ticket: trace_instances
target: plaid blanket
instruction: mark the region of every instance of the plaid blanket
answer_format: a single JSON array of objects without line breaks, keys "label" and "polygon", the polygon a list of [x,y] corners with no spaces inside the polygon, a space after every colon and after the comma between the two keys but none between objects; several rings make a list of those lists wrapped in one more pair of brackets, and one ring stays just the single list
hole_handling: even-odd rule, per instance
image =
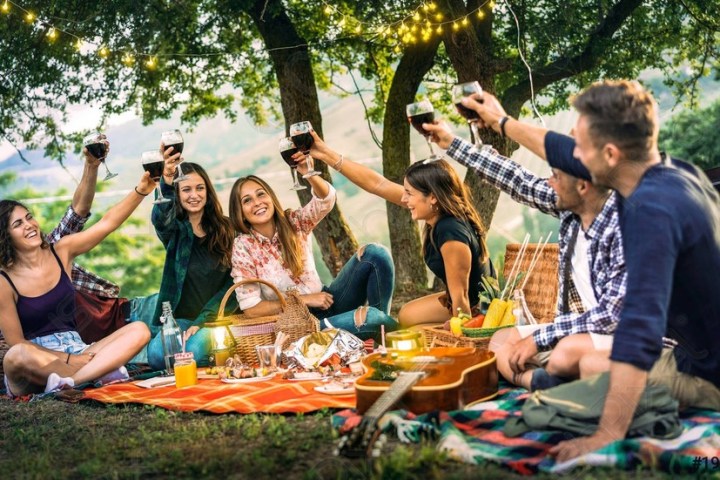
[{"label": "plaid blanket", "polygon": [[[529,394],[523,389],[502,388],[495,400],[475,405],[470,410],[446,412],[433,412],[419,416],[403,411],[390,412],[381,419],[380,428],[395,431],[402,442],[416,442],[425,435],[438,438],[437,448],[445,451],[456,460],[472,464],[496,462],[520,474],[530,475],[540,472],[563,473],[583,465],[612,467],[629,470],[642,466],[676,474],[720,472],[720,468],[713,465],[713,458],[717,460],[720,450],[720,412],[693,410],[681,414],[684,431],[679,438],[663,441],[642,437],[615,442],[600,450],[558,465],[547,453],[550,448],[561,441],[572,438],[571,434],[557,431],[529,432],[517,438],[506,437],[502,431],[507,418],[520,415],[522,404]],[[345,410],[333,416],[333,425],[342,433],[349,431],[360,422],[361,417],[352,410]],[[698,463],[698,459],[706,458],[708,463]]]},{"label": "plaid blanket", "polygon": [[215,413],[235,412],[240,413],[306,413],[325,408],[349,408],[355,406],[355,395],[328,395],[315,391],[314,387],[322,385],[320,381],[309,381],[293,382],[276,377],[270,380],[253,383],[235,384],[227,384],[217,380],[202,379],[194,386],[178,389],[173,385],[148,389],[142,388],[130,383],[115,384],[95,389],[85,389],[83,400],[93,400],[105,403],[137,403],[153,405],[172,410],[187,411],[205,411]]}]

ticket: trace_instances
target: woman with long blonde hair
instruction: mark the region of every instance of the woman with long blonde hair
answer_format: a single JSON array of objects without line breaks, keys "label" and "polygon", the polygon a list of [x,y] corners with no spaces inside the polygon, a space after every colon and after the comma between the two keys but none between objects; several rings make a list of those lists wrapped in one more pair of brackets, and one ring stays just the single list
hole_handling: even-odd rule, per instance
[{"label": "woman with long blonde hair", "polygon": [[[394,286],[394,268],[388,252],[382,246],[371,244],[362,247],[343,267],[330,285],[323,286],[316,269],[309,237],[315,227],[335,205],[336,190],[319,176],[308,177],[313,195],[311,201],[301,208],[284,210],[272,188],[262,178],[252,175],[237,180],[231,190],[229,213],[234,227],[239,233],[234,242],[232,258],[232,275],[235,281],[257,278],[273,283],[280,291],[296,289],[312,313],[322,320],[322,328],[329,327],[342,328],[363,339],[378,338],[383,325],[386,331],[397,329],[397,322],[388,315]],[[246,284],[235,291],[241,309],[250,316],[263,316],[281,312],[280,303],[272,289],[260,284]],[[304,161],[298,163],[298,173],[305,173],[307,167]]]}]

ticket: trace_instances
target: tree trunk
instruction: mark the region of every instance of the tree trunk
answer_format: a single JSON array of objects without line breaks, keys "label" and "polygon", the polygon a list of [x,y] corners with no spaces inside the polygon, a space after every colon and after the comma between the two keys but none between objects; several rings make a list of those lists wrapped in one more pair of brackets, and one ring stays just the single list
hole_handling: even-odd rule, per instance
[{"label": "tree trunk", "polygon": [[[415,95],[422,80],[433,64],[439,41],[435,39],[427,43],[410,46],[405,51],[395,71],[385,107],[383,138],[383,175],[392,181],[402,184],[404,173],[410,163],[410,153],[409,125],[405,111],[406,105],[415,101]],[[426,269],[422,256],[422,243],[416,222],[412,220],[410,213],[407,209],[388,202],[387,206],[391,248],[396,271],[396,288],[404,292],[427,287]]]},{"label": "tree trunk", "polygon": [[[253,3],[246,11],[250,15],[265,43],[274,66],[279,85],[282,109],[286,127],[286,135],[291,124],[300,121],[310,121],[315,131],[322,137],[322,118],[317,94],[317,90],[306,40],[299,35],[279,0],[260,0]],[[339,207],[337,205],[314,230],[325,263],[335,276],[345,263],[357,251],[358,245],[353,233],[349,228]],[[324,179],[331,182],[327,166],[321,162],[316,162],[315,169],[321,171]],[[297,191],[302,205],[306,204],[311,198],[310,189]]]}]

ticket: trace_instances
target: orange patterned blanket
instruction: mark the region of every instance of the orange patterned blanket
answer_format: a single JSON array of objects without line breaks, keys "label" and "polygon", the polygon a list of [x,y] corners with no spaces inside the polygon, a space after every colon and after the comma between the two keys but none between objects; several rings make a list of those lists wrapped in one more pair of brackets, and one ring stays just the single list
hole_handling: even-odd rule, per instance
[{"label": "orange patterned blanket", "polygon": [[173,385],[148,389],[142,388],[130,383],[116,384],[94,389],[86,389],[83,400],[94,400],[104,403],[138,403],[152,405],[172,410],[187,411],[205,411],[215,413],[253,413],[257,412],[270,413],[304,413],[326,408],[354,408],[356,403],[355,394],[329,395],[317,392],[313,388],[324,384],[318,381],[290,381],[276,378],[266,381],[242,384],[226,384],[218,380],[202,379],[194,386],[178,389]]}]

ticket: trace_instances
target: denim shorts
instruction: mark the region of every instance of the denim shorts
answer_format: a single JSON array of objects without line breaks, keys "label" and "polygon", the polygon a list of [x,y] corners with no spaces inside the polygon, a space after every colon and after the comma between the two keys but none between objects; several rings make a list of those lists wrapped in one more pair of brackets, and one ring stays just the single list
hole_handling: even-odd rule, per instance
[{"label": "denim shorts", "polygon": [[30,342],[53,351],[58,351],[66,353],[77,354],[82,353],[89,345],[83,342],[79,334],[75,331],[67,331],[65,332],[55,333],[42,336],[31,339]]}]

